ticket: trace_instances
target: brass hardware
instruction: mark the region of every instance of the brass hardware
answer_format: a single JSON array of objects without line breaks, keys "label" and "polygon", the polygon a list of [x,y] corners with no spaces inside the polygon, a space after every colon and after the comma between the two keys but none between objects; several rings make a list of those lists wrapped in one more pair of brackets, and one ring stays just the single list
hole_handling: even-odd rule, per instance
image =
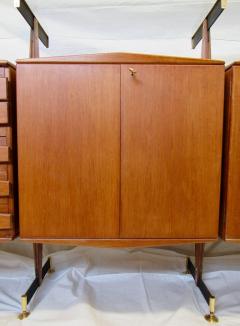
[{"label": "brass hardware", "polygon": [[221,0],[221,8],[224,9],[227,7],[227,0]]},{"label": "brass hardware", "polygon": [[128,68],[131,73],[132,76],[134,76],[137,72],[135,69],[130,67],[131,68]]},{"label": "brass hardware", "polygon": [[22,320],[28,317],[30,314],[27,310],[27,296],[25,295],[24,294],[21,298],[21,302],[22,312],[23,313],[19,314],[18,319]]},{"label": "brass hardware", "polygon": [[218,319],[215,314],[215,307],[216,299],[215,297],[211,297],[209,300],[209,306],[210,312],[209,314],[205,316],[205,320],[206,320],[210,323],[218,323],[219,320]]}]

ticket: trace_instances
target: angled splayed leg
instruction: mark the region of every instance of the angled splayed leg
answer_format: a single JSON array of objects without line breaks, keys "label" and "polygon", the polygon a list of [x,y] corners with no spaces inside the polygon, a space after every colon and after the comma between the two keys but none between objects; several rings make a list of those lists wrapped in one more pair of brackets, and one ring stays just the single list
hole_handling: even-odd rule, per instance
[{"label": "angled splayed leg", "polygon": [[33,245],[34,251],[35,273],[36,276],[34,280],[27,291],[26,292],[21,298],[21,302],[22,310],[21,314],[19,314],[18,318],[22,320],[23,319],[28,317],[30,313],[27,309],[27,306],[30,302],[32,298],[41,284],[44,278],[47,273],[53,271],[53,269],[51,269],[50,256],[47,260],[43,267],[42,266],[42,244],[35,244]]},{"label": "angled splayed leg", "polygon": [[195,265],[197,266],[194,266],[190,259],[191,258],[188,258],[187,263],[187,268],[190,273],[194,279],[197,286],[198,287],[207,303],[208,303],[210,312],[205,317],[206,320],[211,323],[217,323],[218,319],[215,314],[215,307],[216,299],[211,293],[202,279],[203,262],[204,248],[204,244],[195,244]]},{"label": "angled splayed leg", "polygon": [[202,278],[203,260],[204,252],[204,244],[202,243],[198,244],[195,244],[195,282],[198,287],[199,280],[200,281]]},{"label": "angled splayed leg", "polygon": [[41,285],[42,279],[42,257],[43,245],[38,243],[34,243],[33,245],[34,253],[35,273],[37,279],[38,277],[39,285]]}]

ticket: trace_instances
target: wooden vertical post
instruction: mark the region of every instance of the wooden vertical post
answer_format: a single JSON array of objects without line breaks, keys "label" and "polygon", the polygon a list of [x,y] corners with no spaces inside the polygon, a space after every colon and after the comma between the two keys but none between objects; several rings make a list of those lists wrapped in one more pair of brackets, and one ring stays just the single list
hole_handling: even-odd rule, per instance
[{"label": "wooden vertical post", "polygon": [[201,57],[207,59],[211,59],[211,39],[210,30],[208,29],[208,25],[207,20],[206,18],[203,22],[202,31],[202,42]]},{"label": "wooden vertical post", "polygon": [[35,274],[38,280],[39,284],[40,285],[42,281],[42,260],[43,256],[42,255],[43,249],[43,245],[40,243],[33,243],[34,256],[35,270]]},{"label": "wooden vertical post", "polygon": [[[204,59],[211,59],[211,38],[210,31],[208,28],[207,18],[203,21],[202,28],[202,40],[201,57]],[[195,269],[196,267],[195,281],[197,285],[202,278],[203,263],[204,249],[204,243],[199,243],[201,244],[195,244]]]},{"label": "wooden vertical post", "polygon": [[[205,59],[211,59],[211,38],[210,31],[208,28],[207,18],[203,21],[202,30],[202,40],[201,57]],[[203,263],[204,249],[204,243],[199,243],[201,244],[195,244],[195,269],[196,267],[195,281],[197,285],[202,278]]]},{"label": "wooden vertical post", "polygon": [[[30,58],[38,58],[39,56],[39,35],[38,22],[36,18],[34,16],[34,25],[33,30],[31,27],[30,34],[30,52],[29,54]],[[43,256],[42,253],[43,249],[43,245],[38,243],[34,243],[33,246],[34,255],[35,273],[36,277],[38,280],[39,285],[41,284],[42,280],[42,260]]]},{"label": "wooden vertical post", "polygon": [[38,58],[39,56],[39,39],[38,22],[37,20],[34,16],[34,27],[30,32],[30,58]]},{"label": "wooden vertical post", "polygon": [[198,286],[200,280],[202,279],[203,262],[204,248],[204,243],[199,243],[195,244],[195,278],[195,282]]}]

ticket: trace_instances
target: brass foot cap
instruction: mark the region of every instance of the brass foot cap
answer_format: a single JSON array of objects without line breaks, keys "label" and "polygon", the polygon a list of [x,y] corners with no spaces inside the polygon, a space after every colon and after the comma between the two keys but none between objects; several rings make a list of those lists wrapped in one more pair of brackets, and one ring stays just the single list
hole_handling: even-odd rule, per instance
[{"label": "brass foot cap", "polygon": [[218,319],[213,313],[209,313],[211,314],[205,316],[205,320],[209,322],[210,323],[218,323],[219,320]]},{"label": "brass foot cap", "polygon": [[49,269],[48,273],[51,274],[55,272],[55,269],[51,268],[52,269]]},{"label": "brass foot cap", "polygon": [[22,313],[18,315],[18,319],[22,320],[26,318],[30,315],[30,312],[26,311],[23,311]]}]

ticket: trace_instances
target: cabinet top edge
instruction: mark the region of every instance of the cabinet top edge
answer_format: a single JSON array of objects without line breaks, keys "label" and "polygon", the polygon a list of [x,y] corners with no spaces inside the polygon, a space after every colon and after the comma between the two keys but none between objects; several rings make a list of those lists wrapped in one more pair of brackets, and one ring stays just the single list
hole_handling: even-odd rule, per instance
[{"label": "cabinet top edge", "polygon": [[6,60],[0,60],[0,67],[9,67],[9,66],[15,69],[16,67],[14,64]]},{"label": "cabinet top edge", "polygon": [[167,56],[154,55],[150,54],[130,53],[108,53],[86,54],[66,56],[45,57],[39,58],[21,59],[17,60],[17,64],[28,63],[36,64],[39,63],[111,63],[147,63],[170,64],[178,64],[215,65],[224,65],[224,61],[219,60],[215,60],[194,58],[181,57]]},{"label": "cabinet top edge", "polygon": [[234,66],[240,66],[240,61],[236,61],[232,63],[227,66],[226,65],[226,70],[227,70],[233,67]]}]

